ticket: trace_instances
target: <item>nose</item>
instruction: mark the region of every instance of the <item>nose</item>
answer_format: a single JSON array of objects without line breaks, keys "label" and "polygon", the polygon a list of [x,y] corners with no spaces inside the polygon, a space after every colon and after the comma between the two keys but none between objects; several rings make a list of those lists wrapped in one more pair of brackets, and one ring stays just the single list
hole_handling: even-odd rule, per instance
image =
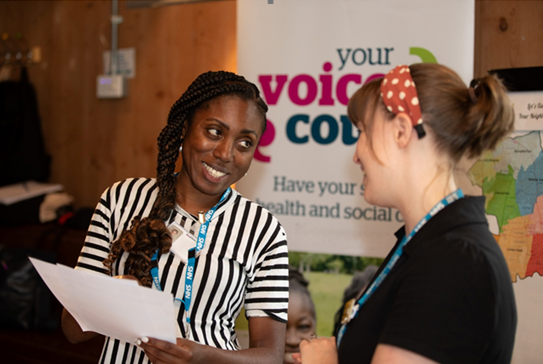
[{"label": "nose", "polygon": [[287,328],[285,340],[286,345],[292,347],[292,348],[296,348],[298,347],[301,340],[300,339],[299,335],[296,334],[296,330],[293,328]]},{"label": "nose", "polygon": [[360,164],[360,160],[358,156],[358,155],[356,148],[353,156],[353,162],[356,164]]},{"label": "nose", "polygon": [[214,156],[224,162],[228,162],[232,161],[234,153],[234,143],[231,141],[225,138],[220,141],[215,148],[213,154]]}]

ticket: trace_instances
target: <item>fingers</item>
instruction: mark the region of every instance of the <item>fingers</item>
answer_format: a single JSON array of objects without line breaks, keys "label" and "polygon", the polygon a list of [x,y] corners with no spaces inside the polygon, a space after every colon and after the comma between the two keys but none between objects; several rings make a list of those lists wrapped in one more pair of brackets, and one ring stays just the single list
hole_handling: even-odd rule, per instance
[{"label": "fingers", "polygon": [[142,348],[153,364],[172,363],[183,363],[191,359],[192,353],[188,348],[178,341],[177,345],[166,341],[153,338],[142,337],[136,341],[136,344]]},{"label": "fingers", "polygon": [[309,339],[302,339],[300,343],[301,344],[303,342],[307,343],[312,340],[317,338],[318,337],[314,334],[311,334]]},{"label": "fingers", "polygon": [[293,352],[292,357],[294,361],[294,364],[302,364],[302,362],[300,353],[294,353]]},{"label": "fingers", "polygon": [[304,339],[300,344],[300,352],[304,363],[310,363],[315,364],[322,363],[333,364],[337,363],[337,355],[336,342],[335,337],[320,337],[308,341]]}]

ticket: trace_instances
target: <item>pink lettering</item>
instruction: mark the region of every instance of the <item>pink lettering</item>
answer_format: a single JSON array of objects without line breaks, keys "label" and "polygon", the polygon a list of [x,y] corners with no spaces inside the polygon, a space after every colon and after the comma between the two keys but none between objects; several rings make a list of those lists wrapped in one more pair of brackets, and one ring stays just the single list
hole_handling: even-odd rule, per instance
[{"label": "pink lettering", "polygon": [[[290,99],[294,104],[303,106],[311,104],[315,99],[317,95],[317,84],[311,75],[301,74],[294,77],[290,82],[288,90]],[[305,98],[301,98],[299,94],[299,87],[301,83],[305,83],[307,86],[307,94]]]},{"label": "pink lettering", "polygon": [[337,99],[341,104],[346,105],[348,104],[349,98],[347,94],[347,86],[351,81],[357,84],[361,84],[362,80],[362,75],[358,74],[346,74],[339,79],[336,88],[336,95]]},{"label": "pink lettering", "polygon": [[[332,96],[332,92],[333,80],[332,75],[320,75],[319,78],[321,82],[322,86],[322,94],[319,100],[319,105],[334,105],[334,100]],[[330,72],[332,69],[332,65],[329,61],[323,64],[323,70],[326,72]]]},{"label": "pink lettering", "polygon": [[270,84],[272,80],[273,76],[271,75],[259,75],[259,81],[261,85],[265,100],[268,105],[276,105],[281,94],[282,90],[284,86],[287,81],[288,77],[287,75],[277,75],[275,76],[277,84],[275,91],[273,91]]}]

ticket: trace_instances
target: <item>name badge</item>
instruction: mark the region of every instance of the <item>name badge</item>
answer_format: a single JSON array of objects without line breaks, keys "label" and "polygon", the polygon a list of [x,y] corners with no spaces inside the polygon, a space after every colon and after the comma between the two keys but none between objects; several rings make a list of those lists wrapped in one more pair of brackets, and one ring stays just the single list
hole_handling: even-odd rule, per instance
[{"label": "name badge", "polygon": [[173,222],[168,226],[168,230],[169,230],[172,237],[172,241],[171,252],[185,263],[189,262],[188,261],[188,251],[196,246],[196,238],[185,229],[175,222]]}]

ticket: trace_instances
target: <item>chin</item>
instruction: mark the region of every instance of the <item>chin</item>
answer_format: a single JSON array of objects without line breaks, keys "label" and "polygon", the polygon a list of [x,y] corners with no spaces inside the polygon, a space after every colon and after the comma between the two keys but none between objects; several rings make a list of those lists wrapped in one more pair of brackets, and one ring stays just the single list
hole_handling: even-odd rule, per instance
[{"label": "chin", "polygon": [[371,190],[368,190],[367,186],[364,191],[364,195],[363,196],[365,201],[369,204],[374,205],[375,203],[375,197],[371,192]]}]

